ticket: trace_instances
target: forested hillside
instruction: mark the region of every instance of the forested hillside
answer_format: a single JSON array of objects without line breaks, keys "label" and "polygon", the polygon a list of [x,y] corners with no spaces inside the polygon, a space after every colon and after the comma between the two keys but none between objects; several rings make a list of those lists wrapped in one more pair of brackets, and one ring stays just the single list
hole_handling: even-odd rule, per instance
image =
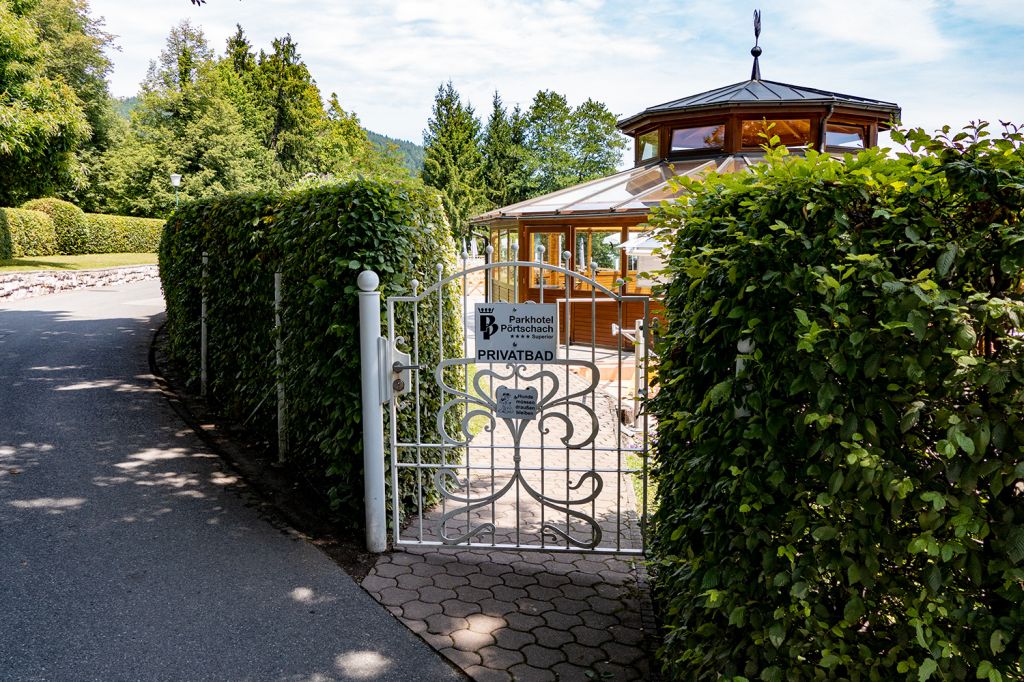
[{"label": "forested hillside", "polygon": [[365,130],[368,139],[382,151],[397,157],[401,164],[413,174],[418,176],[422,172],[425,152],[421,145],[405,140],[394,138],[368,130]]}]

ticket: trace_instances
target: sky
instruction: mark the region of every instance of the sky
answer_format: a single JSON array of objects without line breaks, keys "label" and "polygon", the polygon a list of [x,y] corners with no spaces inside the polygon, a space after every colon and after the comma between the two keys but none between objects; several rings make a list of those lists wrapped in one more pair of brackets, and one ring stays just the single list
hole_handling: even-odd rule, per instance
[{"label": "sky", "polygon": [[646,0],[642,3],[614,0],[210,0],[199,8],[184,0],[88,0],[92,15],[105,18],[105,30],[117,36],[110,92],[119,97],[135,94],[150,62],[159,55],[171,26],[187,18],[200,27],[218,54],[240,23],[255,47],[269,49],[272,38],[290,33],[324,96],[337,92],[343,108],[356,114],[366,129],[420,143],[438,87],[449,79],[484,121],[490,112],[493,93],[497,90],[506,104],[527,108],[537,90],[555,90],[577,105],[589,97],[603,102],[620,118],[654,105],[750,78],[753,9],[762,11],[762,78],[898,103],[902,107],[904,124],[933,130],[946,124],[958,128],[972,120],[1024,122],[1024,0]]}]

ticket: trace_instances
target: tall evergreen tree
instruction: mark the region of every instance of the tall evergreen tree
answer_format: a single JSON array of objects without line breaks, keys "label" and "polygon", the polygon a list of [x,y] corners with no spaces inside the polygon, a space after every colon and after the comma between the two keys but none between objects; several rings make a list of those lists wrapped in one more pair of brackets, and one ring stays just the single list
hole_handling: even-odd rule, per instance
[{"label": "tall evergreen tree", "polygon": [[424,132],[425,159],[422,177],[423,181],[439,190],[454,234],[458,241],[468,234],[468,220],[482,207],[485,200],[482,179],[481,155],[479,146],[480,122],[475,118],[473,108],[468,104],[463,104],[451,81],[438,87],[433,107],[432,115]]},{"label": "tall evergreen tree", "polygon": [[526,131],[526,119],[517,105],[510,115],[504,106],[499,94],[494,92],[492,111],[485,127],[482,140],[483,178],[486,198],[491,206],[504,206],[521,201],[528,197],[528,179],[529,172],[525,147]]},{"label": "tall evergreen tree", "polygon": [[273,39],[273,51],[269,53],[261,51],[256,69],[255,82],[256,91],[261,107],[267,114],[267,126],[263,131],[263,145],[273,152],[287,176],[294,179],[308,171],[315,158],[317,126],[324,116],[320,93],[308,69],[299,55],[296,44],[290,36]]}]

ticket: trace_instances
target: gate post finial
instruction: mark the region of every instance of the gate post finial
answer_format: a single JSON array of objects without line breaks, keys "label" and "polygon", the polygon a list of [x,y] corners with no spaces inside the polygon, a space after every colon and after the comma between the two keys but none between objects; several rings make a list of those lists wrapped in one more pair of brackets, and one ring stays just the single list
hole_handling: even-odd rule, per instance
[{"label": "gate post finial", "polygon": [[381,363],[378,348],[381,331],[379,276],[371,270],[360,272],[357,279],[359,291],[359,321],[363,447],[364,465],[364,495],[367,550],[372,553],[380,553],[386,550],[387,542],[385,495],[383,412],[383,398],[380,387]]}]

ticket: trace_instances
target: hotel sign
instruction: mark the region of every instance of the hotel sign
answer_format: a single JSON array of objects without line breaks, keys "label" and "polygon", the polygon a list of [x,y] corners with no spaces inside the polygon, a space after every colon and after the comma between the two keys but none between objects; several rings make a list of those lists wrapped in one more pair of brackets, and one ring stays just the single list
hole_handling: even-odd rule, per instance
[{"label": "hotel sign", "polygon": [[480,362],[503,362],[523,364],[537,364],[553,361],[556,357],[558,344],[557,321],[557,305],[552,304],[476,303],[475,308],[475,361]]}]

